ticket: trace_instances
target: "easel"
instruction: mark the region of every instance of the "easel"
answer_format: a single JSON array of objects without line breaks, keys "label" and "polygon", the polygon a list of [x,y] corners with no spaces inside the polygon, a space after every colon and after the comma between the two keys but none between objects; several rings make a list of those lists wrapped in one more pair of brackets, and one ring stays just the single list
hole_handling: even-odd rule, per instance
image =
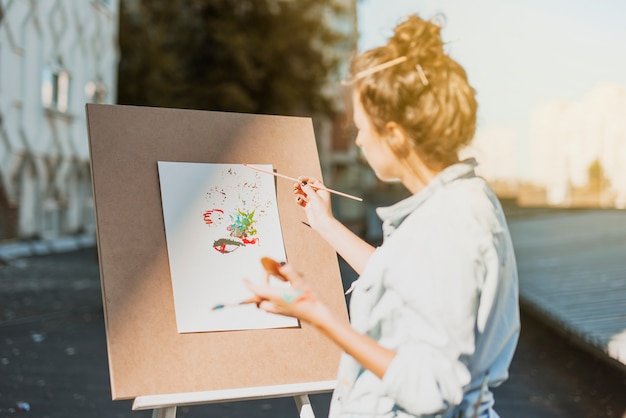
[{"label": "easel", "polygon": [[326,393],[332,391],[335,386],[335,380],[300,384],[268,386],[249,388],[213,391],[159,395],[141,396],[134,399],[132,410],[140,410],[153,409],[152,418],[175,418],[177,407],[232,401],[241,401],[293,396],[298,410],[300,418],[315,418],[308,394]]},{"label": "easel", "polygon": [[[314,418],[308,394],[332,391],[341,352],[329,339],[321,338],[315,327],[305,324],[296,328],[248,330],[237,332],[203,332],[182,334],[177,332],[157,167],[158,161],[205,163],[231,163],[272,164],[279,173],[304,174],[322,178],[312,122],[310,118],[111,105],[86,104],[98,239],[98,252],[101,276],[112,396],[113,400],[134,399],[133,410],[153,410],[153,418],[175,417],[177,407],[231,401],[294,397],[301,418]],[[316,292],[341,319],[349,322],[336,252],[304,224],[307,215],[293,201],[292,182],[276,182],[277,202],[287,257],[302,271],[315,272]]]}]

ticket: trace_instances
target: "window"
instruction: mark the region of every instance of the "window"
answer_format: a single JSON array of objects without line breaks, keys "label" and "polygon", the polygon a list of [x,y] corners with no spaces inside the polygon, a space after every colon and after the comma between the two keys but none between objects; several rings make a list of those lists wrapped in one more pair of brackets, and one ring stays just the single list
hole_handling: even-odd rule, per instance
[{"label": "window", "polygon": [[65,113],[69,107],[70,75],[68,71],[62,69],[56,70],[48,67],[43,69],[42,78],[42,103],[45,108]]}]

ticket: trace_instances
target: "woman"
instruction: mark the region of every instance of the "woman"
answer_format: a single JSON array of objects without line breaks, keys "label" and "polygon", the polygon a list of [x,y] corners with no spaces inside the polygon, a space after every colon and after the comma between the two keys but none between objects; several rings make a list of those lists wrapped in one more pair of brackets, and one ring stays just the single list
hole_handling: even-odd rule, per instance
[{"label": "woman", "polygon": [[379,180],[401,182],[413,195],[392,206],[376,210],[383,221],[383,245],[373,248],[332,217],[328,192],[315,188],[322,183],[310,177],[295,185],[296,201],[305,209],[310,225],[361,275],[353,285],[350,307],[351,327],[336,319],[288,263],[279,272],[292,282],[292,294],[265,286],[248,285],[260,300],[258,306],[270,312],[293,316],[312,324],[344,349],[330,411],[330,417],[497,417],[490,389],[506,380],[519,333],[517,274],[512,244],[501,206],[489,186],[474,173],[475,160],[459,161],[458,150],[470,142],[475,130],[477,104],[463,68],[444,53],[438,25],[413,15],[397,26],[387,45],[363,53],[352,62],[354,122],[358,130],[356,141]]}]

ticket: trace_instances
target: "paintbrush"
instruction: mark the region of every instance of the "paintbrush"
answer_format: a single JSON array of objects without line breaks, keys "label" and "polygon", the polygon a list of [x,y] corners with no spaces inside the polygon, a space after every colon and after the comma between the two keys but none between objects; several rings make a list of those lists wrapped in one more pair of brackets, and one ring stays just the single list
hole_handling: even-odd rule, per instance
[{"label": "paintbrush", "polygon": [[250,304],[259,302],[259,298],[253,297],[248,299],[247,299],[240,302],[219,304],[215,305],[211,310],[215,311],[216,310],[220,310],[225,308],[239,306],[247,304]]},{"label": "paintbrush", "polygon": [[[263,169],[249,164],[243,163],[243,165],[254,170],[292,181],[303,184],[307,184],[295,178],[291,177],[275,172]],[[338,191],[322,186],[316,186],[310,185],[314,188],[320,190],[324,190],[331,193],[358,201],[362,201],[363,199],[355,196]]]}]

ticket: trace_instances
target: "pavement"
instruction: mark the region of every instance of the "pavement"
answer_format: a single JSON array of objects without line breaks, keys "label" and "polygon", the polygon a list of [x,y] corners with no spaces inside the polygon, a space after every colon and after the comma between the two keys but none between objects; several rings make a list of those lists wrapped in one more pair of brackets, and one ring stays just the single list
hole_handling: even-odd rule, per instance
[{"label": "pavement", "polygon": [[[603,292],[588,292],[587,286],[575,285],[578,297],[574,298],[568,289],[574,283],[557,278],[581,270],[578,261],[589,267],[592,259],[582,257],[556,258],[547,251],[568,244],[570,252],[590,248],[585,236],[605,243],[603,248],[612,248],[625,242],[618,226],[626,223],[626,212],[605,216],[610,212],[521,210],[509,207],[507,211],[518,254],[522,300],[522,335],[511,369],[511,377],[502,387],[495,389],[496,409],[503,418],[626,417],[626,374],[621,362],[602,349],[598,339],[584,338],[592,332],[594,323],[607,328],[608,309],[601,310],[604,320],[590,321],[576,331],[572,321],[564,328],[567,317],[578,306],[578,318],[591,317],[598,302],[609,299],[619,314],[612,317],[614,322],[623,319],[619,296],[626,291],[620,284],[619,258],[609,262],[604,251],[593,252],[600,260],[591,264],[601,267],[611,265],[605,272],[593,269],[586,282],[612,282]],[[97,254],[93,237],[79,236],[44,242],[2,243],[0,247],[0,417],[116,417],[150,417],[152,411],[131,411],[132,401],[112,401],[107,361],[105,329]],[[178,408],[178,417],[261,418],[285,418],[299,415],[292,397],[241,402],[230,402]],[[330,394],[311,395],[312,406],[317,417],[326,416]],[[348,282],[354,279],[354,273],[339,259],[343,279]],[[566,299],[575,302],[558,305],[558,287]],[[552,296],[541,298],[541,283],[545,283]],[[577,225],[577,239],[564,233]],[[568,270],[556,259],[574,265]],[[604,233],[592,234],[593,226]],[[531,248],[540,248],[539,253],[531,253]],[[571,247],[571,242],[579,242],[579,247]]]}]

